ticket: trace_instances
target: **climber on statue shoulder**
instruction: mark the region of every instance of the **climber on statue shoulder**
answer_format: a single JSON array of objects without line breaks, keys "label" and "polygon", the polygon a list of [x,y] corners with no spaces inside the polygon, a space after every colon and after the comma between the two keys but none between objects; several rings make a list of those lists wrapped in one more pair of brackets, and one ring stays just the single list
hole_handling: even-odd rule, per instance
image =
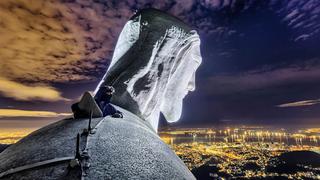
[{"label": "climber on statue shoulder", "polygon": [[99,90],[96,95],[95,98],[96,101],[98,105],[103,113],[103,116],[106,116],[110,115],[115,118],[121,118],[123,117],[122,113],[114,108],[110,103],[111,98],[115,90],[112,86],[111,86],[104,85],[100,86]]},{"label": "climber on statue shoulder", "polygon": [[94,117],[104,117],[110,115],[115,118],[121,118],[123,117],[122,113],[110,104],[111,97],[115,90],[112,86],[108,86],[102,85],[104,86],[100,86],[99,90],[94,98],[89,92],[85,92],[80,101],[72,105],[71,108],[74,115],[74,118],[78,119],[79,118],[87,118],[91,116]]}]

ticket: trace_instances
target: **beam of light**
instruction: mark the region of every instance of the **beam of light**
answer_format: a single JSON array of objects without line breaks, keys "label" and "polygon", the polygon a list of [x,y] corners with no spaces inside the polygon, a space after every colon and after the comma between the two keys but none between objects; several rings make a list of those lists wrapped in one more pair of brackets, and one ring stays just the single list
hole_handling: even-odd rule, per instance
[{"label": "beam of light", "polygon": [[29,110],[11,109],[0,109],[0,118],[10,117],[56,117],[65,116],[69,116],[72,114],[70,113],[60,113],[49,111],[37,111]]}]

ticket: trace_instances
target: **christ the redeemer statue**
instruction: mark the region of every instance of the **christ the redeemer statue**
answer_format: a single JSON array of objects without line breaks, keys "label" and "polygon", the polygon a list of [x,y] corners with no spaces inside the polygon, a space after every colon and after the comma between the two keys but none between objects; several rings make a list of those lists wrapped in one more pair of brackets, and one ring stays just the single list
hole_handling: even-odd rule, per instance
[{"label": "christ the redeemer statue", "polygon": [[[90,118],[72,118],[63,120],[47,126],[36,131],[5,150],[0,155],[0,179],[94,179],[194,179],[193,175],[178,157],[160,138],[157,134],[158,122],[161,111],[169,123],[179,120],[182,110],[182,101],[186,94],[195,89],[195,72],[201,62],[199,37],[197,33],[177,18],[157,10],[147,9],[138,12],[127,22],[120,35],[108,70],[95,91],[93,97],[87,92],[78,107],[82,112],[89,113]],[[109,103],[118,111],[122,113],[123,118],[115,118],[111,116],[104,116],[97,104],[103,93],[100,87],[112,86],[115,90]]]}]

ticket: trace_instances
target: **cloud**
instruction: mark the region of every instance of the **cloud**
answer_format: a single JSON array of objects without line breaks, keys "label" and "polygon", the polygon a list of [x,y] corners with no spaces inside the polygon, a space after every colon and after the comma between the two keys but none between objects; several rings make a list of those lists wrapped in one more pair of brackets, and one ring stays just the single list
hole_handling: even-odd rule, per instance
[{"label": "cloud", "polygon": [[[63,3],[59,1],[45,1],[43,0],[30,2],[22,1],[9,0],[0,2],[0,31],[1,35],[0,44],[0,77],[11,78],[9,79],[33,82],[55,82],[86,81],[95,79],[96,71],[102,71],[107,67],[106,59],[110,58],[113,47],[120,29],[131,14],[125,13],[120,9],[116,14],[114,9],[112,12],[106,12],[106,8],[103,4],[81,2],[67,3]],[[121,14],[122,18],[117,16]]]},{"label": "cloud", "polygon": [[36,85],[30,86],[26,85],[6,79],[0,77],[0,85],[1,83],[0,90],[0,94],[6,97],[12,98],[18,100],[26,101],[31,100],[52,101],[57,101],[62,100],[67,101],[69,100],[61,96],[61,93],[54,88],[49,86],[43,85]]},{"label": "cloud", "polygon": [[65,116],[69,116],[72,114],[68,113],[60,113],[48,111],[37,111],[29,110],[11,109],[0,109],[0,118],[4,118],[21,117],[54,117]]},{"label": "cloud", "polygon": [[294,0],[289,3],[281,0],[264,1],[256,0],[247,1],[239,0],[214,0],[210,1],[202,0],[192,0],[178,1],[166,0],[162,1],[148,0],[136,1],[132,0],[118,1],[88,1],[84,0],[70,1],[59,0],[55,1],[38,0],[34,1],[16,0],[0,1],[0,31],[1,35],[0,44],[0,77],[11,79],[15,81],[42,82],[60,82],[64,83],[72,81],[92,81],[99,77],[105,72],[117,38],[124,24],[133,14],[135,10],[152,7],[166,11],[178,17],[202,33],[208,33],[227,34],[234,31],[227,22],[232,22],[232,18],[246,11],[255,10],[263,7],[269,9],[279,16],[287,26],[304,34],[298,34],[292,39],[303,40],[312,38],[319,30],[319,5],[319,1],[306,1]]},{"label": "cloud", "polygon": [[286,1],[280,2],[282,1],[274,1],[281,5],[279,9],[276,10],[276,12],[285,24],[290,28],[294,30],[298,30],[293,32],[294,36],[294,41],[303,41],[309,39],[317,34],[319,34],[320,30],[319,22],[320,18],[319,14],[320,12],[320,3],[319,1],[307,0],[301,1],[303,0],[292,0],[288,2]]},{"label": "cloud", "polygon": [[271,87],[286,85],[292,83],[301,83],[316,82],[320,81],[320,67],[319,60],[308,60],[302,65],[293,64],[287,67],[277,68],[266,68],[258,70],[237,74],[216,75],[211,77],[207,79],[200,80],[204,84],[210,84],[210,86],[204,86],[207,92],[212,95],[217,94],[228,94],[253,90],[265,89]]},{"label": "cloud", "polygon": [[306,106],[310,106],[318,104],[320,104],[320,99],[315,99],[317,100],[306,100],[293,102],[277,105],[275,106],[278,107],[282,107],[280,108],[291,107],[299,107]]}]

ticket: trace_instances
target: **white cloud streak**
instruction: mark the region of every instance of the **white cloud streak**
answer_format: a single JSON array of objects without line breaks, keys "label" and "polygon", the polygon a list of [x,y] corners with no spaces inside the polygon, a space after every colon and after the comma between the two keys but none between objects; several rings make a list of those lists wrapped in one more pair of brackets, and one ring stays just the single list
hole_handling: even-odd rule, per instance
[{"label": "white cloud streak", "polygon": [[318,104],[320,104],[320,99],[315,99],[317,100],[306,100],[293,102],[277,105],[276,107],[284,108],[293,107],[299,107],[310,106]]},{"label": "white cloud streak", "polygon": [[64,98],[59,91],[52,87],[45,85],[31,85],[33,86],[26,85],[6,79],[0,77],[0,85],[1,83],[0,90],[0,94],[6,97],[12,98],[17,100],[26,101],[32,100],[49,101],[58,101],[62,100],[65,101],[69,101],[69,99]]},{"label": "white cloud streak", "polygon": [[42,117],[46,118],[53,117],[70,116],[72,114],[68,113],[60,113],[48,111],[39,111],[29,110],[11,109],[0,109],[0,118],[8,118],[25,117]]}]

